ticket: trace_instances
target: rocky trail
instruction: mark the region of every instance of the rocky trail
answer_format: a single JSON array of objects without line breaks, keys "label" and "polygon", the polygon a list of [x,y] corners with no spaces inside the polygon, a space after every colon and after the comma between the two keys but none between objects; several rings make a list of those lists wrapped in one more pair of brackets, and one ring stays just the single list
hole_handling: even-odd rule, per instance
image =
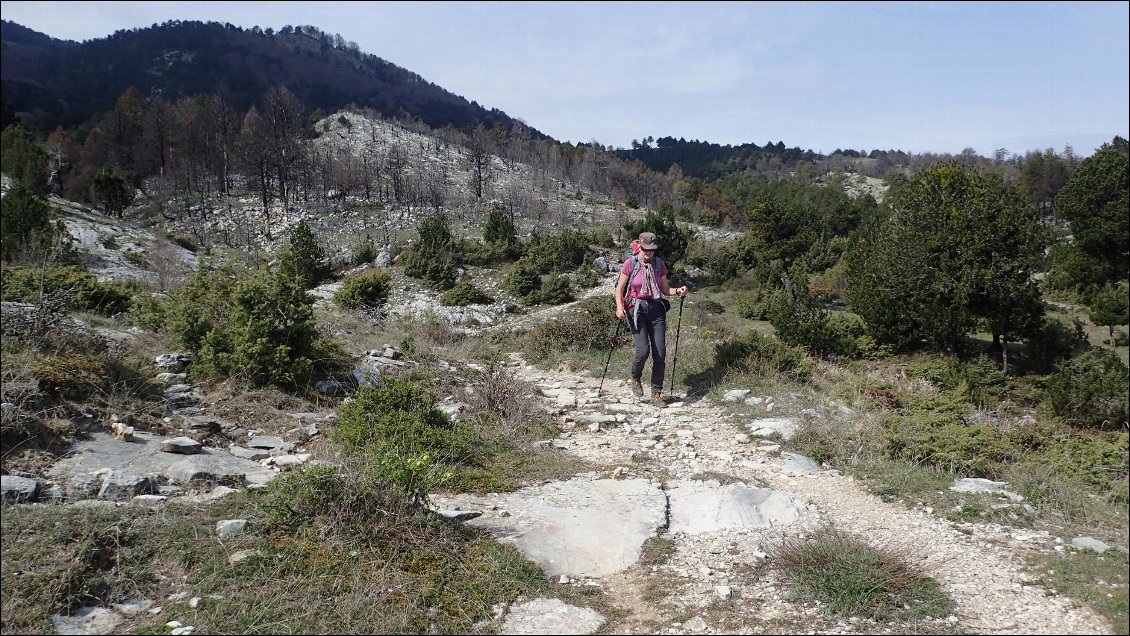
[{"label": "rocky trail", "polygon": [[[541,599],[514,603],[501,629],[504,633],[714,633],[934,633],[1039,634],[1109,633],[1110,628],[1098,614],[1035,583],[1038,577],[1024,570],[1023,552],[1063,550],[1062,540],[991,524],[954,523],[934,516],[930,510],[882,502],[850,477],[820,467],[806,457],[780,451],[780,445],[744,433],[748,423],[708,400],[669,401],[664,410],[633,398],[625,380],[606,380],[599,396],[600,378],[535,368],[511,353],[512,373],[540,389],[547,408],[559,415],[564,431],[547,445],[613,468],[608,476],[589,475],[504,495],[439,497],[435,501],[448,515],[464,517],[519,547],[564,585],[600,586],[614,607],[609,618]],[[955,603],[954,612],[912,625],[877,624],[866,620],[829,618],[815,605],[790,601],[779,574],[765,561],[772,541],[826,524],[875,546],[897,551],[938,582]],[[657,520],[655,531],[668,547],[666,558],[641,560],[641,545]],[[658,497],[660,514],[645,514]]]},{"label": "rocky trail", "polygon": [[[1061,537],[989,523],[955,523],[937,516],[931,509],[884,502],[852,478],[820,466],[805,456],[784,451],[775,440],[792,434],[800,419],[780,415],[772,396],[748,396],[749,391],[729,391],[722,399],[670,396],[664,409],[632,396],[627,383],[614,368],[604,383],[585,372],[538,368],[511,352],[503,367],[518,380],[536,387],[546,409],[559,419],[560,434],[536,444],[586,460],[601,468],[561,481],[547,481],[510,493],[432,495],[431,506],[441,514],[483,529],[522,552],[565,589],[562,598],[581,599],[574,606],[558,599],[521,598],[497,610],[500,633],[664,633],[894,633],[1075,634],[1111,633],[1105,618],[1040,583],[1040,574],[1025,570],[1025,557],[1035,552],[1048,554],[1076,548]],[[306,443],[335,421],[333,413],[279,413],[269,436],[208,415],[194,387],[184,384],[182,354],[166,354],[154,360],[158,380],[169,385],[165,398],[182,421],[183,438],[165,439],[138,431],[131,442],[97,431],[49,470],[51,487],[41,490],[41,500],[86,499],[157,506],[199,480],[253,485],[310,459]],[[828,526],[874,546],[896,552],[936,581],[955,604],[952,612],[910,624],[878,623],[866,619],[830,617],[818,604],[794,601],[771,555],[780,540],[802,537]],[[59,633],[113,633],[85,613],[56,618]],[[32,476],[4,476],[5,498],[34,500],[39,484]],[[859,415],[844,405],[831,404],[809,415],[847,423]],[[201,448],[196,439],[220,431],[231,447]],[[373,364],[403,364],[387,351],[367,352]],[[738,399],[758,413],[737,408]]]}]

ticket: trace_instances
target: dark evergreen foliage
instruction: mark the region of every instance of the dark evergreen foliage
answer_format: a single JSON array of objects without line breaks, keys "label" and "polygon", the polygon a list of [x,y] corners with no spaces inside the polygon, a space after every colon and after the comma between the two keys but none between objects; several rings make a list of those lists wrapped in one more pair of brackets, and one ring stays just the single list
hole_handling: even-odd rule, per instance
[{"label": "dark evergreen foliage", "polygon": [[40,246],[51,239],[52,231],[50,220],[50,206],[20,182],[16,182],[0,203],[0,257],[9,262],[17,258],[26,247]]},{"label": "dark evergreen foliage", "polygon": [[1130,272],[1130,153],[1126,140],[1116,137],[1111,143],[1105,144],[1092,156],[1083,161],[1056,197],[1057,204],[1064,218],[1070,223],[1074,240],[1059,265],[1068,283],[1088,299],[1102,285],[1126,279]]},{"label": "dark evergreen foliage", "polygon": [[[119,30],[107,37],[77,43],[60,41],[5,20],[3,24],[3,96],[13,112],[25,113],[26,124],[45,132],[60,124],[70,129],[111,108],[128,86],[136,86],[143,96],[161,95],[167,100],[217,93],[226,86],[233,106],[243,112],[252,105],[273,85],[287,85],[308,112],[319,107],[330,113],[349,105],[371,107],[389,119],[404,113],[434,128],[450,125],[466,130],[478,123],[489,129],[497,124],[510,131],[516,122],[497,109],[488,109],[447,91],[412,72],[360,50],[354,44],[310,26],[283,29],[278,32],[211,22],[172,20],[146,28]],[[535,138],[545,137],[538,131],[530,129]]]}]

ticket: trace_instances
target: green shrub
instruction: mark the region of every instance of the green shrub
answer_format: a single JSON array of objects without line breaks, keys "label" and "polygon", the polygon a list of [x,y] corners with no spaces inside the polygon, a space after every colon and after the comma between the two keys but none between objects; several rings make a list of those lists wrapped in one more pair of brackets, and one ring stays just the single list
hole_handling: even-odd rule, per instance
[{"label": "green shrub", "polygon": [[812,374],[812,362],[802,348],[787,345],[774,337],[751,331],[739,337],[719,343],[714,346],[714,366],[720,369],[730,369],[757,374],[766,373],[780,374],[796,381],[806,381]]},{"label": "green shrub", "polygon": [[[530,360],[541,360],[555,353],[566,351],[608,351],[613,336],[617,328],[617,321],[614,312],[610,311],[608,300],[596,299],[588,299],[571,309],[562,317],[536,326],[519,338],[519,345]],[[620,329],[621,342],[631,342],[626,326]]]},{"label": "green shrub", "polygon": [[1128,406],[1130,390],[1128,386],[1128,369],[1114,352],[1092,349],[1082,355],[1068,362],[1048,379],[1047,401],[1053,412],[1067,423],[1080,428],[1125,429],[1128,425]]},{"label": "green shrub", "polygon": [[39,302],[41,272],[44,296],[62,302],[67,309],[111,315],[128,310],[131,298],[138,285],[119,282],[100,282],[93,273],[77,266],[68,265],[40,270],[36,268],[18,267],[7,267],[0,271],[2,282],[2,298],[6,301],[27,302],[34,303]]},{"label": "green shrub", "polygon": [[314,360],[324,360],[326,344],[317,337],[312,307],[313,299],[307,295],[304,280],[284,267],[252,273],[239,273],[229,267],[218,269],[203,267],[193,273],[175,296],[167,312],[169,333],[175,342],[198,354],[193,372],[219,378],[243,376],[256,385],[272,384],[284,387],[300,386],[307,382],[314,370]]},{"label": "green shrub", "polygon": [[724,307],[719,303],[715,301],[707,299],[693,301],[696,308],[706,314],[717,315],[724,313]]},{"label": "green shrub", "polygon": [[382,456],[388,453],[396,453],[402,456],[426,456],[439,462],[458,465],[480,465],[484,458],[484,450],[477,434],[470,426],[453,421],[435,406],[436,400],[424,382],[401,378],[387,378],[380,385],[360,388],[353,401],[340,407],[338,422],[332,433],[335,439],[343,443],[348,451]]},{"label": "green shrub", "polygon": [[391,277],[387,271],[379,270],[368,270],[344,279],[341,288],[334,294],[334,299],[337,304],[348,309],[355,309],[363,307],[378,307],[386,302],[390,291],[391,283]]},{"label": "green shrub", "polygon": [[535,300],[542,283],[540,275],[534,270],[526,266],[520,261],[503,281],[503,288],[527,302],[532,304]]},{"label": "green shrub", "polygon": [[483,239],[486,244],[500,244],[504,246],[512,246],[517,243],[517,239],[514,224],[508,215],[500,208],[500,207],[494,206],[491,211],[484,228]]},{"label": "green shrub", "polygon": [[293,530],[325,523],[335,531],[346,533],[371,533],[375,529],[387,524],[407,509],[402,493],[388,484],[371,465],[363,474],[346,474],[336,467],[324,465],[308,465],[301,468],[281,474],[264,488],[262,496],[255,498],[256,508],[263,513],[264,525],[268,528],[284,528]]},{"label": "green shrub", "polygon": [[684,257],[691,239],[692,231],[679,227],[675,220],[673,210],[668,206],[664,206],[657,212],[648,212],[643,219],[624,225],[626,235],[635,239],[642,232],[648,231],[656,233],[659,244],[659,252],[669,265],[681,261]]},{"label": "green shrub", "polygon": [[943,390],[956,393],[960,397],[975,405],[996,404],[1008,395],[1010,388],[1009,379],[995,362],[985,356],[980,356],[966,360],[952,356],[940,358],[931,358],[910,363],[905,370],[906,376],[924,379]]},{"label": "green shrub", "polygon": [[526,268],[541,274],[557,271],[570,271],[583,264],[587,253],[587,236],[575,230],[566,230],[556,235],[540,235],[535,233],[531,237],[525,254],[519,262]]},{"label": "green shrub", "polygon": [[967,424],[947,413],[920,412],[897,418],[891,422],[884,450],[888,457],[911,463],[931,465],[958,474],[989,478],[998,478],[1002,463],[1015,459],[1017,452],[1006,435],[988,426],[977,424]]},{"label": "green shrub", "polygon": [[734,292],[733,299],[734,312],[741,317],[750,320],[767,320],[769,313],[769,301],[773,298],[771,294],[760,288]]},{"label": "green shrub", "polygon": [[802,346],[816,353],[846,357],[855,357],[859,351],[856,339],[865,334],[862,324],[847,317],[837,317],[833,321],[830,313],[824,309],[817,300],[804,291],[798,290],[792,299],[783,292],[778,292],[770,302],[767,313],[779,338],[787,344]]},{"label": "green shrub", "polygon": [[142,293],[133,297],[127,315],[134,324],[152,331],[162,331],[165,327],[171,301],[168,296]]},{"label": "green shrub", "polygon": [[329,268],[325,252],[304,219],[291,231],[289,242],[289,249],[284,251],[284,255],[281,266],[290,269],[291,273],[300,277],[305,287],[310,289],[316,286],[329,276]]},{"label": "green shrub", "polygon": [[39,145],[34,134],[20,124],[13,124],[6,127],[0,135],[0,155],[5,173],[15,181],[14,191],[18,188],[23,188],[32,193],[45,196],[49,191],[48,178],[48,156]]},{"label": "green shrub", "polygon": [[1130,457],[1130,438],[1122,431],[1101,432],[1089,431],[1061,431],[1044,436],[1040,441],[1040,452],[1031,459],[1051,468],[1056,474],[1079,480],[1095,492],[1104,494],[1110,501],[1124,504],[1128,502],[1128,461]]},{"label": "green shrub", "polygon": [[454,286],[457,277],[456,270],[461,257],[451,234],[446,216],[442,214],[433,214],[422,220],[419,232],[419,241],[409,249],[403,260],[406,275],[422,280],[435,290],[446,290]]},{"label": "green shrub", "polygon": [[1063,360],[1082,352],[1087,346],[1087,337],[1082,322],[1076,318],[1070,327],[1062,321],[1054,318],[1045,318],[1043,325],[1026,339],[1026,354],[1031,365],[1036,368],[1048,370],[1052,369]]},{"label": "green shrub", "polygon": [[603,279],[602,273],[589,266],[585,265],[577,269],[574,275],[574,280],[577,286],[581,288],[591,288],[601,283]]},{"label": "green shrub", "polygon": [[461,262],[471,265],[484,266],[500,263],[512,262],[519,259],[523,254],[521,242],[507,243],[498,242],[492,243],[470,239],[464,239],[459,248]]},{"label": "green shrub", "polygon": [[409,250],[404,259],[405,274],[414,278],[418,278],[434,289],[445,290],[454,286],[457,276],[455,268],[452,264],[439,260],[437,256],[422,250],[418,246]]},{"label": "green shrub", "polygon": [[[43,249],[53,241],[56,231],[51,224],[51,209],[47,202],[35,195],[33,191],[18,180],[0,202],[0,259],[11,262],[30,248],[33,252]],[[7,163],[4,169],[7,173]]]},{"label": "green shrub", "polygon": [[573,301],[575,298],[570,281],[565,275],[550,275],[541,285],[536,297],[536,302],[552,305],[558,305]]},{"label": "green shrub", "polygon": [[440,303],[445,306],[464,306],[476,304],[490,304],[494,300],[470,283],[465,281],[460,283],[440,296]]},{"label": "green shrub", "polygon": [[365,238],[356,244],[353,248],[351,256],[351,263],[355,266],[373,262],[377,257],[379,253],[374,243],[370,234],[366,234]]}]

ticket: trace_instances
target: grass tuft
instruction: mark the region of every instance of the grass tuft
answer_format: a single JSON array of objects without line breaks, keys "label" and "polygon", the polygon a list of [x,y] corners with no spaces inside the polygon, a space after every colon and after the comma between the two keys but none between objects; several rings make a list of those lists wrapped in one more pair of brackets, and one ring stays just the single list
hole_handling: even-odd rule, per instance
[{"label": "grass tuft", "polygon": [[882,622],[912,622],[928,616],[935,617],[945,616],[951,611],[952,603],[935,580],[918,572],[909,565],[905,556],[897,552],[873,547],[843,532],[825,528],[807,539],[794,537],[783,539],[770,547],[770,558],[785,576],[791,595],[795,600],[820,602],[830,614],[862,617]]}]

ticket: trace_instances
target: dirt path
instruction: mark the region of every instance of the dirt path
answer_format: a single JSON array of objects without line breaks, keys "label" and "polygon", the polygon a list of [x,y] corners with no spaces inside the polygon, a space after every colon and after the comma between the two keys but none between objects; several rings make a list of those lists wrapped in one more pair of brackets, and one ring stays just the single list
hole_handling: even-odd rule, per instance
[{"label": "dirt path", "polygon": [[[661,537],[666,557],[650,562],[646,559],[629,570],[599,581],[618,608],[607,631],[618,633],[910,633],[1073,634],[1110,633],[1110,626],[1096,613],[1033,583],[1038,577],[1024,571],[1023,553],[1033,547],[996,527],[954,524],[920,509],[911,510],[869,494],[851,478],[828,470],[813,475],[791,469],[771,448],[739,437],[741,420],[706,399],[657,409],[633,399],[623,380],[605,380],[603,394],[597,397],[598,378],[534,368],[512,354],[515,375],[555,395],[564,388],[576,394],[577,406],[560,409],[569,452],[615,467],[619,474],[670,481],[680,479],[730,479],[759,483],[788,493],[819,511],[822,521],[877,546],[901,551],[925,573],[935,578],[956,604],[955,612],[913,625],[879,625],[865,620],[827,619],[817,607],[789,601],[775,571],[765,564],[765,549],[772,537],[764,531],[730,531],[693,535],[680,533]],[[620,422],[594,425],[582,416],[587,413],[621,414]]]}]

